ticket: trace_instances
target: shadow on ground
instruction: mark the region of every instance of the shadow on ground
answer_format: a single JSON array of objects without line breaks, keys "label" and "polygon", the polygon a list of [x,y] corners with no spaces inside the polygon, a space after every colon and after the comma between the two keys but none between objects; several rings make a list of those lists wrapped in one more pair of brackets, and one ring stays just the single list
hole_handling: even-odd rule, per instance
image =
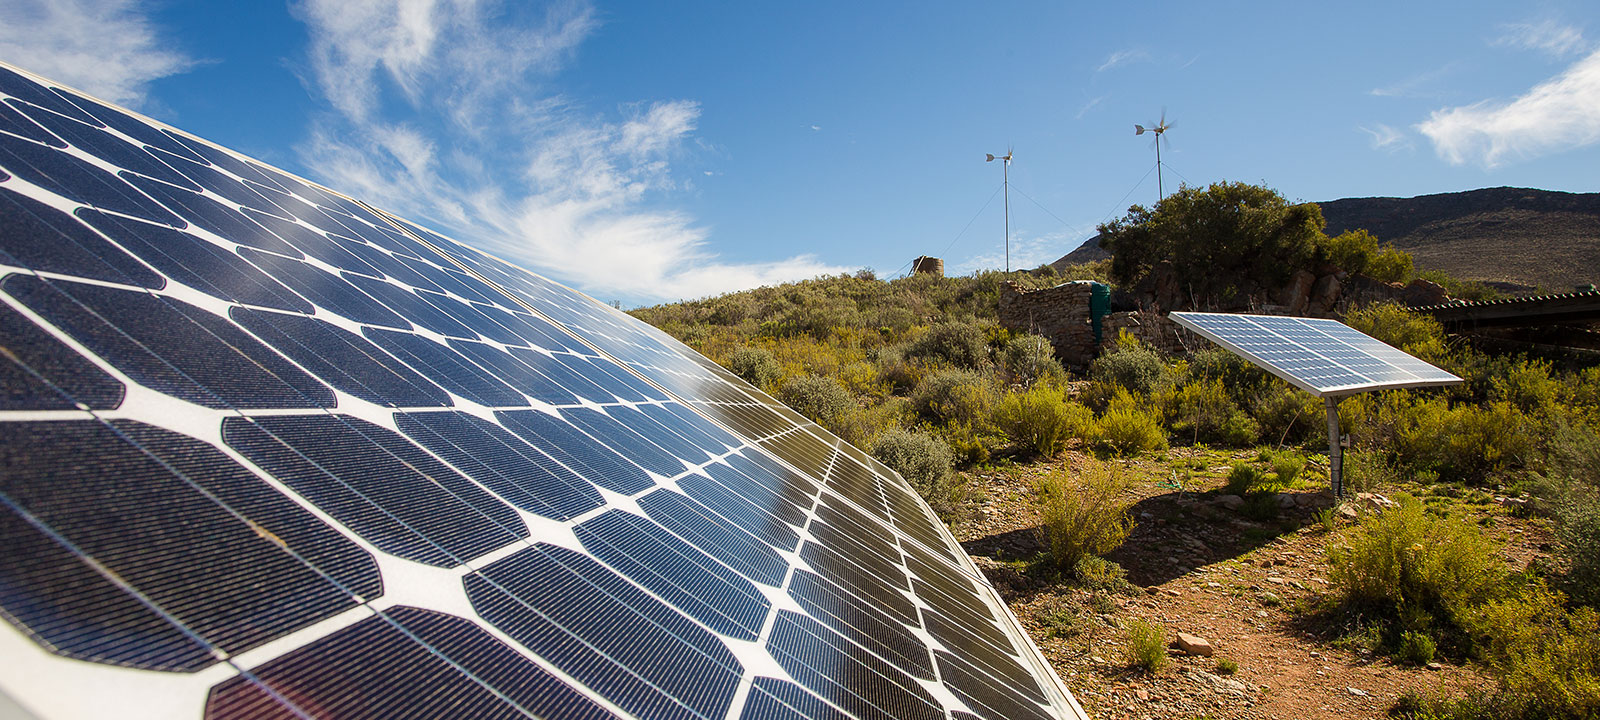
[{"label": "shadow on ground", "polygon": [[[1215,493],[1174,492],[1142,499],[1129,510],[1137,523],[1124,544],[1106,557],[1124,567],[1131,582],[1142,587],[1159,585],[1186,574],[1195,568],[1237,558],[1316,521],[1315,512],[1328,504],[1324,493],[1291,493],[1254,495],[1241,504]],[[1036,526],[982,537],[962,543],[964,550],[970,555],[1006,562],[1031,561],[1045,551]]]}]

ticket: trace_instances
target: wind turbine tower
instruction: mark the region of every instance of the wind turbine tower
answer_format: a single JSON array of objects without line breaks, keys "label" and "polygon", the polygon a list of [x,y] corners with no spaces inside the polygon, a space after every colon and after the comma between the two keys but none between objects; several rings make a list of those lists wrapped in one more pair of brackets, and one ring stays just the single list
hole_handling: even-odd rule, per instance
[{"label": "wind turbine tower", "polygon": [[1138,124],[1135,125],[1137,135],[1142,135],[1148,131],[1156,136],[1152,143],[1156,151],[1158,182],[1158,201],[1164,198],[1164,191],[1162,179],[1160,151],[1164,133],[1173,127],[1173,123],[1168,123],[1165,119],[1165,108],[1161,114],[1160,121],[1153,127],[1148,128]]}]

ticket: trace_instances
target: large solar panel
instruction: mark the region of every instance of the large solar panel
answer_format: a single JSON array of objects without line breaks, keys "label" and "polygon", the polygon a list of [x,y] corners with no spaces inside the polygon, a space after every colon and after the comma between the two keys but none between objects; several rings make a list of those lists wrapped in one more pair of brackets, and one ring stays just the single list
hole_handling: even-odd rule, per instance
[{"label": "large solar panel", "polygon": [[1332,319],[1188,312],[1173,312],[1169,316],[1182,326],[1238,354],[1296,386],[1319,397],[1335,397],[1374,390],[1438,386],[1462,382],[1460,378]]},{"label": "large solar panel", "polygon": [[0,710],[49,718],[464,717],[815,718],[1068,718],[1083,713],[952,537],[899,476],[655,329],[551,281],[335,192],[70,90],[0,66],[0,616]]}]

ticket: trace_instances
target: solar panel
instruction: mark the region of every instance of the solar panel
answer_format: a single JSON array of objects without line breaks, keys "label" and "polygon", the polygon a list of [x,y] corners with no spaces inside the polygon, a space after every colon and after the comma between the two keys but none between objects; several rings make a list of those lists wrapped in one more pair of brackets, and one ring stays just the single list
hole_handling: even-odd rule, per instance
[{"label": "solar panel", "polygon": [[1083,712],[952,537],[899,476],[657,330],[545,278],[307,181],[50,83],[0,66],[0,481],[0,704],[42,717],[255,717],[1070,718]]},{"label": "solar panel", "polygon": [[1460,378],[1332,319],[1188,312],[1173,312],[1169,316],[1182,326],[1238,354],[1296,386],[1319,397],[1335,397],[1374,390],[1437,386],[1463,382]]}]

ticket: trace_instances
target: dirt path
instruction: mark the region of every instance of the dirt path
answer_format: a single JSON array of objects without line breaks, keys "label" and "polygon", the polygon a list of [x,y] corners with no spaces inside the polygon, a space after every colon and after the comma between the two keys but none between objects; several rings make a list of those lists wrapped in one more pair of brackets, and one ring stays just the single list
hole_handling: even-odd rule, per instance
[{"label": "dirt path", "polygon": [[[1095,718],[1274,718],[1296,720],[1382,716],[1404,691],[1453,693],[1489,682],[1475,668],[1444,662],[1429,668],[1400,665],[1349,642],[1337,642],[1328,628],[1313,627],[1297,609],[1329,589],[1324,549],[1330,535],[1313,519],[1319,498],[1314,490],[1285,493],[1292,506],[1267,519],[1252,519],[1203,492],[1222,485],[1217,472],[1202,472],[1181,492],[1171,487],[1169,463],[1191,454],[1200,462],[1218,457],[1177,447],[1163,461],[1145,460],[1126,464],[1135,481],[1130,499],[1138,525],[1130,537],[1110,558],[1123,566],[1136,589],[1130,594],[1107,594],[1041,581],[1028,571],[1025,561],[1039,554],[1032,484],[1043,472],[1081,468],[1088,458],[1072,450],[1054,462],[967,474],[975,498],[972,518],[955,529],[958,538],[995,585],[1086,710]],[[1215,648],[1212,657],[1192,656],[1171,649],[1169,666],[1154,675],[1132,668],[1124,659],[1123,624],[1134,617],[1161,624],[1171,639],[1176,631],[1201,636]],[[1535,522],[1515,519],[1495,504],[1463,506],[1492,520],[1489,534],[1507,546],[1507,558],[1520,565],[1537,556],[1548,538]],[[1218,665],[1225,660],[1238,664],[1232,675]]]}]

